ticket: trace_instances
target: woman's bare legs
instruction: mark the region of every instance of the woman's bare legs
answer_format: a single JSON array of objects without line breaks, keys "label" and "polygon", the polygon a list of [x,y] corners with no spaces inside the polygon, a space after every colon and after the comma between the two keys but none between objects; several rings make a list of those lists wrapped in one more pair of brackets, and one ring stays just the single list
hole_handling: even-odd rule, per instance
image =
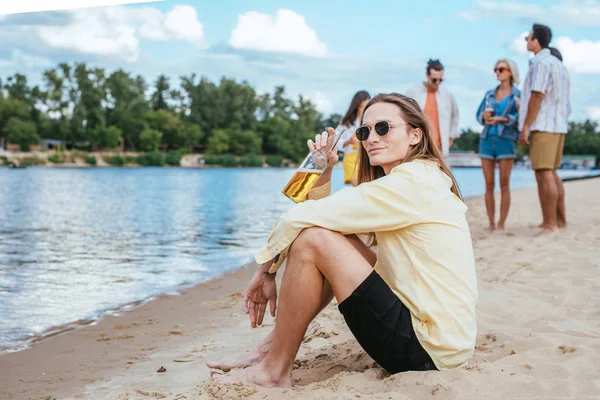
[{"label": "woman's bare legs", "polygon": [[245,369],[233,371],[226,375],[213,377],[217,381],[241,381],[262,386],[290,387],[292,383],[291,373],[295,358],[309,324],[322,308],[322,304],[328,290],[325,282],[329,282],[329,286],[339,303],[344,300],[373,272],[372,265],[355,246],[351,240],[338,233],[319,228],[310,228],[304,230],[293,243],[288,255],[287,265],[281,285],[277,317],[270,347],[263,360],[258,364]]},{"label": "woman's bare legs", "polygon": [[509,185],[510,180],[510,176],[514,163],[514,159],[499,159],[500,180],[501,198],[500,214],[500,218],[497,225],[497,230],[504,230],[506,220],[509,212],[511,201],[511,195]]},{"label": "woman's bare legs", "polygon": [[492,232],[496,229],[495,220],[495,200],[494,196],[495,180],[495,160],[485,159],[487,158],[482,158],[481,160],[483,175],[484,173],[485,185],[486,189],[485,194],[485,202],[487,214],[489,222],[488,230]]}]

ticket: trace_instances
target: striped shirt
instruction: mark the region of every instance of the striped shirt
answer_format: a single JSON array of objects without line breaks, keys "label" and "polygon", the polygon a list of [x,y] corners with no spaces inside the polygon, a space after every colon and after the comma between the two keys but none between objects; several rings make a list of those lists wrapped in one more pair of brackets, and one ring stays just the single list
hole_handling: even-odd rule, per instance
[{"label": "striped shirt", "polygon": [[530,131],[540,131],[566,134],[568,130],[568,118],[571,112],[570,99],[570,82],[569,75],[562,62],[551,54],[549,49],[543,49],[530,60],[530,66],[526,77],[521,95],[519,119],[519,131],[523,130],[532,91],[539,92],[543,94],[540,110],[535,120],[530,127]]}]

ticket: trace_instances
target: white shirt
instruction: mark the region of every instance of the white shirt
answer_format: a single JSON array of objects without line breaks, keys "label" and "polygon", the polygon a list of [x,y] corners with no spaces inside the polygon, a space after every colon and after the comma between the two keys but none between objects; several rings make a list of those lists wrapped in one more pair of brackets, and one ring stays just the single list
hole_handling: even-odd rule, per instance
[{"label": "white shirt", "polygon": [[526,77],[521,95],[519,118],[519,131],[523,130],[532,91],[543,93],[543,97],[538,115],[530,127],[530,131],[540,131],[566,134],[568,130],[568,118],[571,112],[570,99],[570,78],[567,70],[559,59],[551,55],[550,49],[543,49],[530,60],[530,66]]},{"label": "white shirt", "polygon": [[360,121],[356,120],[351,126],[343,125],[341,126],[346,130],[342,134],[339,141],[338,140],[337,147],[338,151],[342,152],[345,154],[356,152],[358,148],[353,148],[351,144],[344,146],[343,145],[346,141],[350,139],[360,125]]},{"label": "white shirt", "polygon": [[[457,105],[453,96],[448,89],[440,85],[436,93],[440,132],[440,136],[442,148],[442,153],[445,158],[449,153],[449,139],[461,136],[458,132],[459,113]],[[405,95],[414,99],[418,103],[422,110],[424,110],[427,98],[427,89],[423,83],[420,84],[408,90]]]}]

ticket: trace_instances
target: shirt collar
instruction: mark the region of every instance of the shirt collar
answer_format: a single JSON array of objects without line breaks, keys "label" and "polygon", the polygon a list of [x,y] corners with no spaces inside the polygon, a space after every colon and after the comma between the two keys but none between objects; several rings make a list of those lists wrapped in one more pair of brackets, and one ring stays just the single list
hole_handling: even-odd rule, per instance
[{"label": "shirt collar", "polygon": [[544,48],[546,49],[543,49],[534,56],[533,58],[529,60],[530,65],[534,63],[539,62],[541,59],[546,57],[547,56],[551,55],[550,51],[548,48]]}]

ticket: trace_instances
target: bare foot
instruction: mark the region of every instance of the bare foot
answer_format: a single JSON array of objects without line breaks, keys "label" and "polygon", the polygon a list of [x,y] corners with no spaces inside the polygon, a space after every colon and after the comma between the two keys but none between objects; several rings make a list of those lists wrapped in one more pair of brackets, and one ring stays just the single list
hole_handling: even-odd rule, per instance
[{"label": "bare foot", "polygon": [[225,372],[229,371],[235,368],[244,368],[252,366],[258,364],[263,360],[267,353],[267,352],[262,353],[258,351],[254,350],[243,354],[230,357],[226,357],[220,360],[212,362],[209,361],[205,363],[209,368],[221,370]]},{"label": "bare foot", "polygon": [[261,362],[260,364],[244,369],[235,370],[223,375],[215,375],[211,378],[214,382],[227,384],[229,383],[242,382],[250,385],[254,385],[264,387],[275,387],[288,388],[292,387],[292,379],[291,372],[282,377],[278,377],[269,372]]},{"label": "bare foot", "polygon": [[558,227],[561,229],[566,229],[567,227],[567,223],[565,222],[558,222]]},{"label": "bare foot", "polygon": [[536,237],[545,236],[551,236],[559,233],[559,229],[556,227],[554,228],[545,228],[543,229],[535,235]]},{"label": "bare foot", "polygon": [[497,226],[496,230],[498,231],[502,231],[500,232],[504,231],[505,227],[504,224],[500,224],[500,222]]},{"label": "bare foot", "polygon": [[485,230],[490,233],[493,233],[495,231],[496,227],[493,225],[489,225],[491,226],[488,226]]}]

